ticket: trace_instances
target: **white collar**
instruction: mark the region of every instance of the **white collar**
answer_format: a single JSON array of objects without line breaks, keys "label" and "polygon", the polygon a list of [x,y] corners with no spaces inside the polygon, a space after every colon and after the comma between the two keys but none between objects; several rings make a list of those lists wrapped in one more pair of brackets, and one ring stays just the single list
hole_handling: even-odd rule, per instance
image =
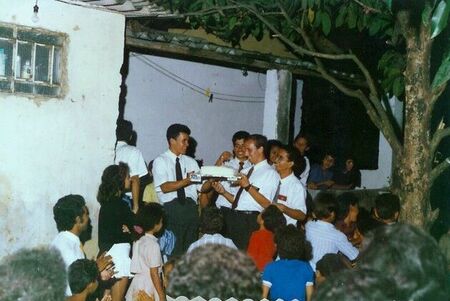
[{"label": "white collar", "polygon": [[78,236],[73,233],[69,231],[63,231],[59,233],[69,240],[75,243],[77,243],[78,246],[79,244],[80,246],[81,242]]},{"label": "white collar", "polygon": [[295,178],[296,178],[294,174],[295,173],[292,173],[286,177],[281,179],[280,182],[283,183],[288,182],[290,179],[294,177]]}]

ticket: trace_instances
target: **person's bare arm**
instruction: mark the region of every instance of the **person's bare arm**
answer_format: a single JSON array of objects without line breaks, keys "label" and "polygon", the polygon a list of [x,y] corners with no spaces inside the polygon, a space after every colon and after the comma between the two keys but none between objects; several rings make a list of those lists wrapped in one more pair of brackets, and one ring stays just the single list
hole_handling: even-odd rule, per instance
[{"label": "person's bare arm", "polygon": [[312,285],[308,286],[306,286],[306,301],[311,301],[314,290],[314,286]]},{"label": "person's bare arm", "polygon": [[269,288],[270,287],[268,287],[263,284],[262,287],[262,299],[266,299],[268,298]]},{"label": "person's bare arm", "polygon": [[232,157],[232,156],[231,152],[227,151],[224,151],[215,162],[215,166],[221,166],[225,163],[223,162],[229,161]]},{"label": "person's bare arm", "polygon": [[281,211],[290,217],[296,220],[303,221],[306,217],[306,216],[301,210],[290,208],[282,204],[278,203],[276,204],[275,204]]},{"label": "person's bare arm", "polygon": [[225,199],[229,201],[231,203],[235,202],[234,201],[235,196],[224,189],[223,185],[218,182],[212,182],[212,186],[216,192],[225,197]]},{"label": "person's bare arm", "polygon": [[166,296],[164,290],[161,279],[159,274],[158,267],[153,267],[155,268],[150,268],[150,273],[151,279],[155,288],[157,293],[158,293],[159,299],[160,301],[164,301],[166,300]]},{"label": "person's bare arm", "polygon": [[138,175],[135,175],[130,178],[131,184],[131,189],[133,205],[132,211],[136,214],[139,208],[139,203],[140,183],[140,179]]},{"label": "person's bare arm", "polygon": [[190,181],[189,173],[188,176],[185,178],[181,180],[177,181],[168,181],[160,185],[162,193],[166,193],[176,191],[179,189],[189,186],[191,183],[191,179]]},{"label": "person's bare arm", "polygon": [[241,178],[239,181],[239,185],[245,189],[252,197],[256,202],[264,208],[268,207],[271,203],[271,201],[269,200],[262,194],[253,186],[249,183],[248,177],[245,175],[241,174]]}]

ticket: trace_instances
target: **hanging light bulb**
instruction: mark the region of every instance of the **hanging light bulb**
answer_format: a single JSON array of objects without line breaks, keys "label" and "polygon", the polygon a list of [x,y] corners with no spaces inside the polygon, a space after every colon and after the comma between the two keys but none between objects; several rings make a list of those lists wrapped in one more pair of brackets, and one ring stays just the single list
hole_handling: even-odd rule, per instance
[{"label": "hanging light bulb", "polygon": [[36,2],[33,8],[33,14],[32,19],[31,17],[32,22],[36,23],[39,22],[39,18],[38,13],[39,11],[38,0],[36,0]]}]

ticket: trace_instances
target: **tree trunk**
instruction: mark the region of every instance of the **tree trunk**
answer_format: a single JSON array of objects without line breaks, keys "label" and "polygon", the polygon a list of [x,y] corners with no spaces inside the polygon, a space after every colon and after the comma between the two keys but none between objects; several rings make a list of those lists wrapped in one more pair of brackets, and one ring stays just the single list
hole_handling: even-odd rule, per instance
[{"label": "tree trunk", "polygon": [[430,190],[431,184],[430,179],[432,156],[430,152],[430,124],[432,107],[430,103],[430,91],[429,87],[431,44],[426,31],[428,29],[422,27],[420,32],[410,32],[407,41],[407,64],[405,72],[405,97],[404,140],[402,153],[397,155],[397,169],[395,172],[399,177],[398,182],[400,186],[398,190],[401,201],[402,199],[401,219],[406,222],[424,228],[428,227],[428,218],[430,211]]}]

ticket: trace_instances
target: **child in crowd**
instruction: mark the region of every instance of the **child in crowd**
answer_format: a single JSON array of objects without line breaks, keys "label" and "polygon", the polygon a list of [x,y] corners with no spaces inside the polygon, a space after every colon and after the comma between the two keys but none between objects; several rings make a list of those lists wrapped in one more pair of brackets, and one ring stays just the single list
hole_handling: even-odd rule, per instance
[{"label": "child in crowd", "polygon": [[259,271],[263,271],[265,266],[272,261],[276,253],[276,247],[274,243],[274,233],[277,228],[286,225],[286,220],[282,212],[274,205],[271,205],[266,208],[258,216],[257,221],[259,225],[259,230],[253,232],[251,235],[247,252],[249,256],[253,259]]},{"label": "child in crowd", "polygon": [[269,297],[270,300],[278,300],[276,299],[289,300],[310,301],[313,291],[313,283],[314,273],[308,262],[312,257],[312,249],[311,244],[307,241],[303,232],[292,225],[288,225],[277,230],[275,237],[275,243],[276,243],[280,260],[268,264],[265,269],[263,275],[263,298]]},{"label": "child in crowd", "polygon": [[[83,301],[88,300],[88,297],[93,294],[96,290],[98,286],[98,280],[99,272],[95,261],[86,259],[79,259],[74,262],[69,266],[68,273],[69,286],[73,295],[68,297],[67,301]],[[107,294],[102,298],[102,301],[112,301],[111,295]]]},{"label": "child in crowd", "polygon": [[326,254],[317,262],[316,269],[316,285],[323,283],[327,278],[334,274],[347,269],[351,269],[351,263],[344,257],[339,254],[329,253],[331,254]]},{"label": "child in crowd", "polygon": [[400,211],[400,202],[399,197],[391,193],[384,193],[379,195],[378,195],[375,201],[375,206],[373,212],[375,218],[382,223],[387,225],[391,225],[397,223],[399,217]]},{"label": "child in crowd", "polygon": [[138,292],[142,290],[157,301],[165,301],[166,299],[162,281],[162,259],[159,245],[155,236],[163,227],[163,217],[164,213],[163,208],[159,203],[150,203],[140,208],[138,214],[138,222],[145,232],[145,235],[140,238],[133,246],[133,253],[131,265],[131,272],[135,274],[127,293],[126,298],[127,301],[133,301]]},{"label": "child in crowd", "polygon": [[313,258],[310,262],[311,266],[315,270],[317,262],[327,253],[336,253],[340,252],[353,261],[357,258],[359,252],[348,240],[345,234],[335,228],[334,224],[338,205],[334,196],[330,193],[320,192],[314,200],[313,216],[318,220],[313,220],[306,223],[305,228],[306,236],[313,248]]},{"label": "child in crowd", "polygon": [[350,241],[354,244],[358,244],[360,241],[353,241],[354,233],[356,229],[356,224],[359,212],[359,200],[357,196],[353,193],[349,192],[345,192],[337,196],[337,201],[338,205],[336,213],[336,218],[335,227],[346,235],[349,241]]}]

